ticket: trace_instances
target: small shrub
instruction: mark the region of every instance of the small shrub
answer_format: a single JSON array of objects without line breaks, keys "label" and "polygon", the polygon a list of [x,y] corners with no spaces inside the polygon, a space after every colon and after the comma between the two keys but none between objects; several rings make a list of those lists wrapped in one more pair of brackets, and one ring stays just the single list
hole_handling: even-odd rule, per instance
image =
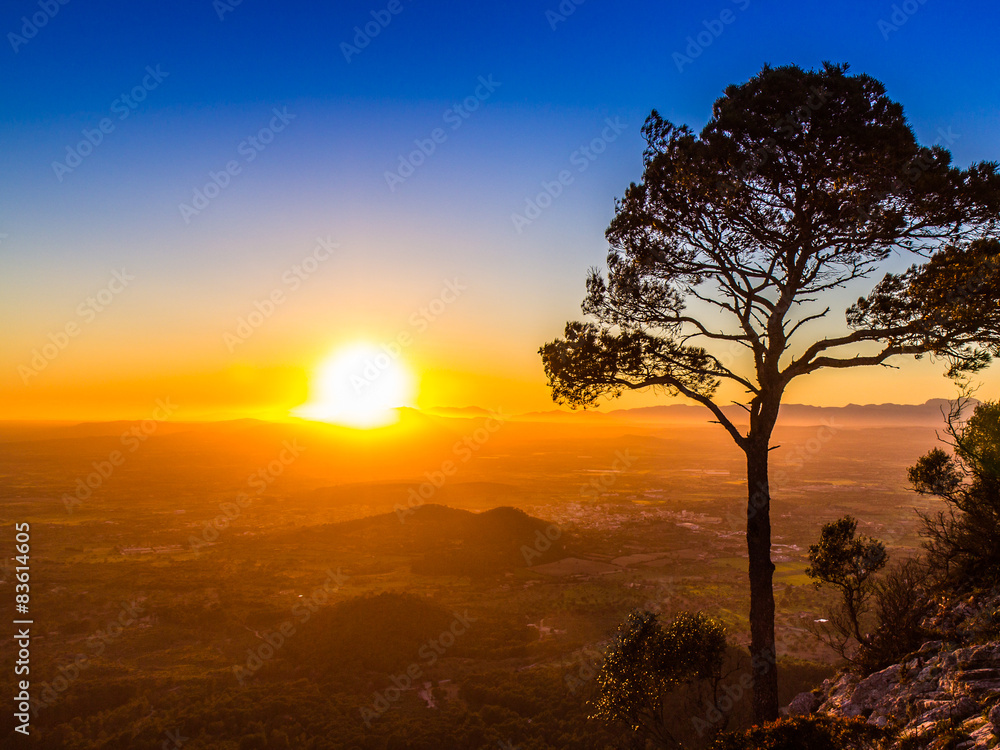
[{"label": "small shrub", "polygon": [[671,623],[662,624],[654,612],[636,610],[629,614],[606,653],[604,663],[596,679],[597,693],[590,718],[624,729],[633,745],[641,747],[648,741],[661,748],[682,748],[690,746],[683,734],[689,731],[687,724],[678,720],[670,709],[678,692],[699,684],[705,686],[712,696],[709,704],[718,711],[727,645],[724,628],[719,622],[701,613],[680,612]]},{"label": "small shrub", "polygon": [[743,732],[725,734],[716,740],[711,750],[880,750],[887,747],[892,736],[885,730],[868,724],[862,719],[840,719],[824,716],[793,717],[751,728]]},{"label": "small shrub", "polygon": [[918,559],[911,559],[890,567],[877,581],[873,596],[873,608],[876,624],[873,632],[868,635],[855,656],[855,664],[859,672],[865,675],[879,671],[899,661],[905,656],[919,648],[929,635],[921,623],[932,605],[926,594],[927,571],[925,563]]},{"label": "small shrub", "polygon": [[830,585],[839,590],[841,597],[840,605],[828,614],[828,625],[825,632],[817,633],[846,660],[857,666],[859,653],[864,650],[870,637],[863,621],[870,621],[871,599],[876,596],[879,586],[876,574],[887,564],[888,556],[883,543],[870,537],[857,535],[857,520],[849,515],[824,525],[818,543],[810,546],[808,553],[810,564],[805,573],[815,581],[815,586]]},{"label": "small shrub", "polygon": [[960,421],[966,402],[960,399],[948,416],[947,442],[953,449],[953,455],[935,447],[907,471],[910,482],[918,493],[938,496],[945,501],[947,509],[936,514],[923,516],[925,543],[928,559],[941,584],[964,591],[980,586],[991,586],[1000,581],[1000,546],[995,542],[1000,535],[1000,402],[979,403],[968,421]]}]

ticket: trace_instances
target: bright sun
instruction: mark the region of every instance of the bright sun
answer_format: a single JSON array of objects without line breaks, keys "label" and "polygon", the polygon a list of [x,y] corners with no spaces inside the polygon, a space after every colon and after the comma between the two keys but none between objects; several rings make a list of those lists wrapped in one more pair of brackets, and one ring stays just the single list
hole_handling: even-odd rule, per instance
[{"label": "bright sun", "polygon": [[309,401],[292,411],[296,416],[363,429],[385,426],[396,422],[398,418],[397,408],[410,404],[414,390],[414,379],[407,367],[399,358],[372,344],[360,343],[340,349],[317,368],[310,385],[311,395]]}]

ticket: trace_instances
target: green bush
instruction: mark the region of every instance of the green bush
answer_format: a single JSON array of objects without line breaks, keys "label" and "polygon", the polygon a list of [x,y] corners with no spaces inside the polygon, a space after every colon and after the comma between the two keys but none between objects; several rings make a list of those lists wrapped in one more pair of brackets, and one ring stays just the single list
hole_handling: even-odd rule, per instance
[{"label": "green bush", "polygon": [[681,689],[701,685],[710,696],[709,705],[718,710],[723,667],[727,650],[725,631],[719,622],[701,613],[680,612],[671,623],[663,625],[654,612],[636,610],[629,614],[606,653],[604,663],[596,679],[597,691],[592,718],[623,728],[630,735],[633,746],[641,746],[648,741],[661,748],[680,748],[688,746],[679,731],[688,729],[670,710],[673,698]]},{"label": "green bush", "polygon": [[805,573],[815,581],[816,586],[828,585],[836,588],[841,594],[839,605],[828,614],[827,632],[820,634],[828,644],[853,665],[858,666],[858,653],[863,652],[869,640],[865,621],[870,619],[871,600],[877,591],[877,573],[887,564],[888,556],[883,543],[870,537],[857,535],[858,520],[848,515],[838,520],[824,525],[818,543],[810,546],[808,554],[810,566]]},{"label": "green bush", "polygon": [[925,542],[928,560],[941,583],[961,590],[995,584],[1000,578],[1000,546],[995,542],[1000,535],[1000,402],[979,403],[968,421],[960,421],[965,402],[960,400],[948,417],[947,442],[954,451],[950,454],[938,448],[933,449],[909,469],[909,480],[918,493],[938,496],[945,501],[946,510],[923,517]]}]

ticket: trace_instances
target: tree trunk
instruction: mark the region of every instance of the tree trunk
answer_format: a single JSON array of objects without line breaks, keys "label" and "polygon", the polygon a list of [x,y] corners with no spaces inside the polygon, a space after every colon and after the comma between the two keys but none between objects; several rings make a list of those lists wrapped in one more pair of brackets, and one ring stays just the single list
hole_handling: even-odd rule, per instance
[{"label": "tree trunk", "polygon": [[749,560],[751,652],[753,676],[753,711],[755,723],[777,720],[779,711],[776,660],[774,616],[773,574],[775,567],[771,560],[771,530],[769,514],[768,455],[768,439],[752,436],[746,450],[748,483],[747,542]]}]

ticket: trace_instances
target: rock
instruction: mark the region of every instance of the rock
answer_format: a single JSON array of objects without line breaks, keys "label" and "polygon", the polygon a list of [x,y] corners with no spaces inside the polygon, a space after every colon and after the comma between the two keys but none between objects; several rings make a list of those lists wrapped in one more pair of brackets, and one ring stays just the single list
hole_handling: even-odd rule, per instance
[{"label": "rock", "polygon": [[997,639],[995,624],[1000,597],[995,589],[984,598],[941,601],[936,612],[922,623],[924,630],[935,633],[936,640],[924,642],[919,649],[900,659],[900,663],[861,679],[856,674],[842,672],[827,680],[815,692],[797,695],[786,710],[789,715],[816,713],[839,717],[862,717],[870,724],[899,732],[898,738],[889,746],[892,750],[945,750],[1000,750],[1000,643]]},{"label": "rock", "polygon": [[850,672],[845,672],[833,679],[826,680],[820,688],[820,693],[826,697],[819,710],[824,713],[837,713],[844,704],[849,701],[858,677]]},{"label": "rock", "polygon": [[877,703],[889,692],[890,688],[898,684],[902,666],[897,664],[867,677],[858,683],[850,699],[850,705],[856,708],[852,715],[866,715],[871,713]]},{"label": "rock", "polygon": [[932,721],[936,722],[949,719],[964,719],[974,714],[979,710],[979,706],[977,702],[968,697],[964,697],[956,701],[947,701],[923,714],[918,718],[922,722]]},{"label": "rock", "polygon": [[819,707],[821,702],[821,697],[812,692],[804,692],[797,695],[787,706],[787,713],[792,716],[799,715],[808,715],[816,712]]},{"label": "rock", "polygon": [[1000,692],[1000,670],[989,668],[983,668],[960,672],[955,679],[962,685],[963,692],[972,694],[993,693]]},{"label": "rock", "polygon": [[1000,663],[1000,656],[994,644],[975,646],[957,649],[953,653],[959,665],[966,669],[970,669],[989,668]]},{"label": "rock", "polygon": [[943,641],[937,640],[933,641],[929,641],[924,643],[916,653],[919,656],[926,656],[935,655],[940,652],[944,645]]},{"label": "rock", "polygon": [[998,703],[988,712],[988,719],[993,727],[993,732],[996,737],[1000,738],[1000,703]]},{"label": "rock", "polygon": [[990,748],[993,737],[989,724],[984,724],[983,726],[968,733],[973,744],[970,747],[974,750],[978,750]]}]

